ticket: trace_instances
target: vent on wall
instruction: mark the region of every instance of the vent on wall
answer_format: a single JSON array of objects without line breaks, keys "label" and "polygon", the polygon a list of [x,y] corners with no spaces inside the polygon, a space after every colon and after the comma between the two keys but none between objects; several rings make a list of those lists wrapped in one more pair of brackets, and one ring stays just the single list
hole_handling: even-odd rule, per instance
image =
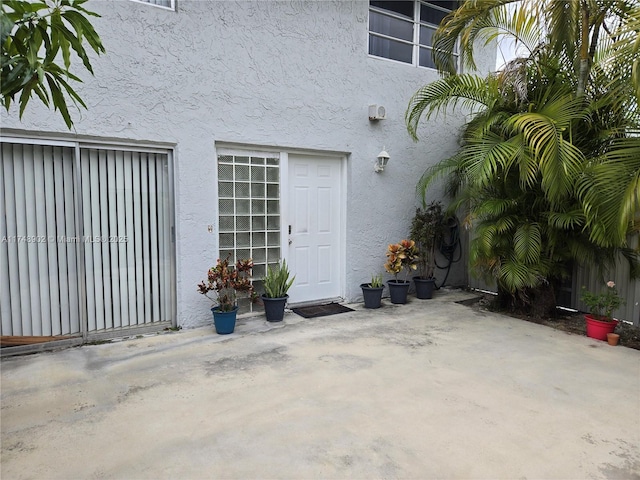
[{"label": "vent on wall", "polygon": [[386,119],[386,110],[384,106],[373,104],[374,105],[369,105],[369,120],[379,120]]}]

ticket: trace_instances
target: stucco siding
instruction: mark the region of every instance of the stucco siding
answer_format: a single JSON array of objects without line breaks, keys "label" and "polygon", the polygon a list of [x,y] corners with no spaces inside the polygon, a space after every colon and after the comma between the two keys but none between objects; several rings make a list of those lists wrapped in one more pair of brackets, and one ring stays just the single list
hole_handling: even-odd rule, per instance
[{"label": "stucco siding", "polygon": [[[88,106],[88,111],[72,111],[76,127],[70,135],[174,145],[177,300],[178,324],[189,328],[211,320],[207,301],[196,292],[196,285],[218,256],[217,232],[209,233],[206,225],[216,224],[216,143],[339,153],[347,158],[345,299],[354,300],[361,296],[359,284],[382,272],[386,245],[406,237],[416,203],[415,183],[425,168],[455,151],[463,116],[450,114],[422,125],[418,144],[411,140],[404,125],[404,112],[409,99],[418,87],[438,78],[435,71],[368,56],[367,52],[368,32],[368,1],[239,1],[179,1],[175,12],[125,0],[111,1],[93,0],[87,5],[102,15],[93,21],[108,53],[92,60],[96,77],[81,73],[84,84],[77,89]],[[20,122],[16,109],[2,113],[2,128],[69,134],[61,118],[32,100]],[[374,158],[384,146],[392,157],[386,170],[379,175],[373,171]],[[376,103],[385,106],[388,119],[372,123],[368,118],[368,105]],[[464,261],[456,264],[448,279],[449,285],[466,283]],[[495,65],[495,49],[489,47],[479,61],[483,72]]]}]

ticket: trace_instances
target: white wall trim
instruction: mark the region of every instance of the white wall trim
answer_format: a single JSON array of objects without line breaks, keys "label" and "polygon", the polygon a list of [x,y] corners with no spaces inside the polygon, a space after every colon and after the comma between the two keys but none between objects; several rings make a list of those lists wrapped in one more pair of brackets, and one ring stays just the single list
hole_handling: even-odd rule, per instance
[{"label": "white wall trim", "polygon": [[216,141],[215,144],[217,155],[219,151],[226,152],[243,152],[259,152],[260,155],[264,155],[266,151],[268,155],[273,155],[274,153],[281,154],[286,151],[288,154],[305,155],[318,155],[339,157],[352,154],[348,151],[327,149],[316,149],[302,148],[293,146],[281,145],[269,145],[242,143],[222,141]]},{"label": "white wall trim", "polygon": [[347,264],[346,259],[347,237],[347,217],[348,181],[348,155],[343,155],[341,158],[341,197],[340,201],[341,209],[341,217],[340,260],[341,270],[340,275],[342,282],[340,291],[343,299],[346,299]]},{"label": "white wall trim", "polygon": [[278,157],[282,154],[277,150],[259,150],[244,148],[236,148],[220,147],[217,142],[215,147],[216,155],[216,162],[218,156],[223,155],[247,156],[264,157],[269,158]]},{"label": "white wall trim", "polygon": [[165,153],[170,150],[174,150],[177,144],[173,142],[169,142],[142,140],[136,140],[120,138],[110,138],[87,135],[82,135],[24,130],[8,129],[3,129],[0,135],[0,140],[7,141],[13,141],[30,144],[74,146],[77,142],[83,147],[94,148],[117,147],[125,150],[148,151],[154,153]]},{"label": "white wall trim", "polygon": [[280,219],[281,222],[280,229],[281,257],[289,263],[290,258],[289,253],[289,237],[288,226],[290,223],[289,198],[288,192],[289,178],[289,152],[282,152],[280,155],[280,210],[281,214]]},{"label": "white wall trim", "polygon": [[25,144],[34,145],[59,146],[72,148],[76,146],[78,142],[70,141],[52,140],[37,138],[30,138],[18,136],[4,136],[0,135],[0,142]]}]

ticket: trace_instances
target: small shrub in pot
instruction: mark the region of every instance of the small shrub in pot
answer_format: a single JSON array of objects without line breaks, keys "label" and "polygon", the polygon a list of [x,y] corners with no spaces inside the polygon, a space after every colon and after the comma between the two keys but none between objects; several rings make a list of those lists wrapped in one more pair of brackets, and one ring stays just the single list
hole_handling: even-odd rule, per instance
[{"label": "small shrub in pot", "polygon": [[292,277],[285,260],[284,260],[275,267],[268,266],[266,275],[262,279],[265,292],[262,296],[262,300],[265,308],[265,313],[268,321],[273,322],[281,321],[284,317],[284,312],[288,295],[288,291],[293,284],[295,276]]}]

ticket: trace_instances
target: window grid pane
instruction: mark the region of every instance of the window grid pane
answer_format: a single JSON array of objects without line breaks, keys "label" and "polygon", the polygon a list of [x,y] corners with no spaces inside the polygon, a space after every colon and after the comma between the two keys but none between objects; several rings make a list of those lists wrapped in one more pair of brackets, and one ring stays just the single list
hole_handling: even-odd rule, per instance
[{"label": "window grid pane", "polygon": [[[253,276],[255,286],[261,288],[261,280],[268,264],[275,265],[280,259],[280,183],[279,158],[263,156],[229,155],[218,155],[219,233],[220,259],[231,253],[231,262],[244,258],[252,258],[254,263]],[[240,304],[241,311],[253,310],[253,305],[244,299]]]},{"label": "window grid pane", "polygon": [[414,11],[413,1],[409,0],[399,1],[396,0],[392,1],[383,1],[371,0],[370,5],[386,11],[393,12],[394,14],[406,17],[410,19],[413,17],[413,9]]},{"label": "window grid pane", "polygon": [[224,216],[221,214],[219,218],[219,228],[220,232],[233,232],[234,230],[234,217],[232,216]]},{"label": "window grid pane", "polygon": [[421,4],[420,15],[420,20],[435,26],[439,25],[442,20],[448,15],[449,11],[450,10],[442,9],[424,4]]},{"label": "window grid pane", "polygon": [[405,20],[396,18],[376,12],[370,11],[369,26],[370,31],[405,40],[412,41],[413,35],[413,23],[409,20]]},{"label": "window grid pane", "polygon": [[251,197],[254,198],[264,198],[265,196],[265,184],[263,183],[255,183],[255,182],[251,184]]}]

